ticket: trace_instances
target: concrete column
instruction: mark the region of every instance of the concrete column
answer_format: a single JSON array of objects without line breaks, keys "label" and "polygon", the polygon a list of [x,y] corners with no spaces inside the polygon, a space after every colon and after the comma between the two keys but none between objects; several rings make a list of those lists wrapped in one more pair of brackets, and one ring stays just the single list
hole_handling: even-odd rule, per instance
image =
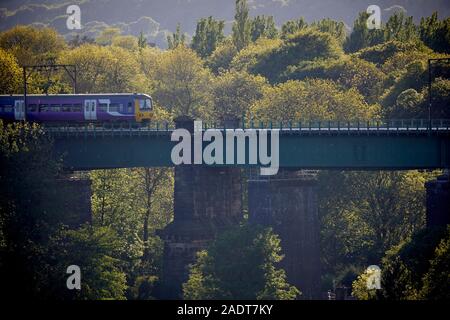
[{"label": "concrete column", "polygon": [[303,171],[291,171],[280,169],[279,173],[273,177],[255,176],[248,181],[249,219],[251,223],[260,224],[272,227],[275,233],[279,235],[281,240],[282,252],[285,256],[280,265],[286,272],[288,281],[302,291],[302,299],[320,298],[320,279],[321,275],[320,267],[319,229],[318,214],[317,189],[315,175],[305,175]]},{"label": "concrete column", "polygon": [[[200,250],[204,249],[220,230],[238,222],[242,219],[241,182],[241,174],[239,168],[222,168],[197,165],[180,165],[175,167],[174,208],[174,220],[164,229],[157,233],[164,241],[163,270],[160,297],[167,299],[182,299],[182,285],[188,278],[188,265],[196,261],[196,253]],[[183,127],[193,132],[193,120],[185,117],[176,121],[177,128]]]},{"label": "concrete column", "polygon": [[440,226],[445,226],[450,224],[450,178],[448,170],[446,170],[443,175],[439,176],[436,180],[430,181],[425,184],[426,190],[426,221],[427,227]]}]

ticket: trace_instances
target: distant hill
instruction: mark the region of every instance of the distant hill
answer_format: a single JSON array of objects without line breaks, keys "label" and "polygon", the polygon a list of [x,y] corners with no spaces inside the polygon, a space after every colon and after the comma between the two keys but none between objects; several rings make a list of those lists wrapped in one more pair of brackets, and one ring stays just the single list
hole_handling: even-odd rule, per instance
[{"label": "distant hill", "polygon": [[[104,28],[110,26],[115,26],[120,28],[124,34],[138,35],[142,30],[150,42],[154,42],[161,47],[166,47],[166,34],[175,30],[177,23],[181,24],[182,30],[191,36],[195,31],[196,22],[199,18],[211,15],[227,21],[226,31],[230,33],[234,12],[234,0],[81,0],[64,1],[44,0],[1,0],[0,5],[0,30],[5,30],[19,24],[27,24],[51,26],[55,28],[62,34],[70,37],[71,31],[66,28],[66,9],[68,5],[77,4],[81,7],[83,29],[79,32],[94,37]],[[383,10],[382,15],[387,16],[394,10],[404,10],[417,21],[423,16],[429,16],[434,11],[438,11],[440,17],[450,17],[450,1],[445,0],[309,0],[248,0],[252,15],[273,15],[278,26],[288,20],[303,16],[309,22],[327,17],[343,21],[350,28],[358,12],[365,10],[371,4],[378,4]]]}]

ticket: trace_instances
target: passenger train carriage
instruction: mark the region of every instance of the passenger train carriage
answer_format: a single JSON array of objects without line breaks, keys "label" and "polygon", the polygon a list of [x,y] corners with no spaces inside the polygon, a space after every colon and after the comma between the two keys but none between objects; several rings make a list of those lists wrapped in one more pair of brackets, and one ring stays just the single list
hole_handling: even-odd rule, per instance
[{"label": "passenger train carriage", "polygon": [[113,121],[142,122],[150,120],[152,115],[152,98],[145,94],[109,93],[103,94],[67,94],[45,95],[27,95],[27,110],[25,115],[24,95],[0,95],[0,118],[9,121],[17,121],[24,120],[36,122],[54,122],[58,121],[67,122],[92,122]]}]

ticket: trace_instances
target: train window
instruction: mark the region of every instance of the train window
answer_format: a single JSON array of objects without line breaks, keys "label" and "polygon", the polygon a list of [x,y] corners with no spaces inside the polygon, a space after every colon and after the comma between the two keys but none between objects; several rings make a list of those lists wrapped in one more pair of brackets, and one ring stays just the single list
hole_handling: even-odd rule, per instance
[{"label": "train window", "polygon": [[61,108],[61,105],[59,104],[52,104],[51,107],[51,111],[55,112],[59,112]]},{"label": "train window", "polygon": [[4,112],[3,111],[3,106],[0,105],[0,113]]},{"label": "train window", "polygon": [[127,108],[127,112],[129,113],[133,113],[132,102],[128,102]]},{"label": "train window", "polygon": [[39,112],[46,112],[50,111],[49,108],[50,107],[46,104],[40,104],[39,107]]},{"label": "train window", "polygon": [[99,103],[98,108],[98,110],[103,112],[107,112],[107,110],[108,104],[104,103]]},{"label": "train window", "polygon": [[143,110],[150,110],[152,106],[151,99],[140,99],[139,101],[140,109]]},{"label": "train window", "polygon": [[121,111],[121,110],[123,107],[123,105],[118,103],[111,103],[109,107],[109,110],[112,112],[117,112]]},{"label": "train window", "polygon": [[10,105],[5,105],[4,108],[4,112],[12,112],[13,111],[13,107]]},{"label": "train window", "polygon": [[29,104],[27,108],[28,110],[28,112],[36,112],[38,111],[38,107],[37,104]]},{"label": "train window", "polygon": [[70,104],[63,104],[61,108],[61,111],[66,112],[71,112],[72,105]]},{"label": "train window", "polygon": [[82,105],[80,104],[74,104],[71,109],[72,112],[81,112],[82,108]]}]

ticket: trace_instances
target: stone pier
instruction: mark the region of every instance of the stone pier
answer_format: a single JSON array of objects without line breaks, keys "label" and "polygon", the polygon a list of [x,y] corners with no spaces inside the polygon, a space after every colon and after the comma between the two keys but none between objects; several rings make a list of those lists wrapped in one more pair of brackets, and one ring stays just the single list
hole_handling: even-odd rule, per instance
[{"label": "stone pier", "polygon": [[79,227],[83,223],[92,223],[91,198],[92,194],[91,187],[91,182],[88,176],[82,173],[66,172],[61,174],[56,181],[54,186],[54,190],[50,190],[45,195],[46,198],[42,200],[46,205],[49,211],[60,212],[61,222],[68,226],[71,229]]},{"label": "stone pier", "polygon": [[[222,168],[197,165],[180,165],[175,167],[174,208],[174,220],[164,229],[157,233],[164,240],[163,270],[161,286],[158,294],[160,298],[169,299],[182,299],[182,284],[188,279],[189,265],[195,261],[197,252],[207,247],[208,243],[214,238],[216,234],[228,226],[239,223],[242,217],[242,198],[241,169],[232,167]],[[177,126],[193,131],[193,122],[189,119],[178,119]]]},{"label": "stone pier", "polygon": [[259,224],[273,227],[274,232],[278,234],[281,240],[282,252],[285,256],[280,265],[286,272],[289,283],[296,286],[302,293],[301,299],[311,299],[320,298],[320,280],[321,274],[320,265],[319,231],[317,189],[315,175],[304,171],[291,171],[280,169],[279,173],[272,177],[265,177],[257,175],[252,175],[248,182],[249,219],[251,223]]},{"label": "stone pier", "polygon": [[439,176],[436,180],[430,181],[425,184],[426,190],[426,221],[427,227],[441,226],[445,226],[450,224],[450,177],[449,172],[450,171],[446,170],[443,175]]}]

